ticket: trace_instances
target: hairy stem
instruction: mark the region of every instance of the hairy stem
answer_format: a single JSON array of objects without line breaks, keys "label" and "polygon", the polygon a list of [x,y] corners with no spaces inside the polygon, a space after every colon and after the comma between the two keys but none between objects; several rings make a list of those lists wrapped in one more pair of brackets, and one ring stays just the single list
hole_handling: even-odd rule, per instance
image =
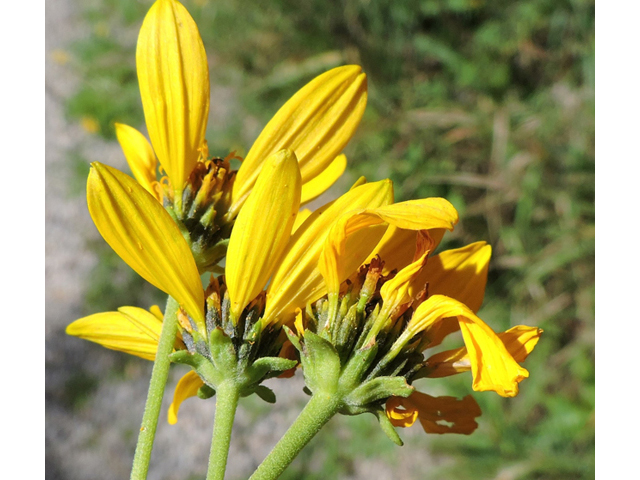
[{"label": "hairy stem", "polygon": [[293,424],[250,478],[250,480],[273,480],[277,479],[304,447],[336,413],[340,407],[341,403],[340,397],[336,395],[319,394],[314,394]]},{"label": "hairy stem", "polygon": [[162,329],[151,377],[145,408],[135,453],[131,475],[131,480],[142,480],[146,479],[164,392],[170,365],[169,356],[173,349],[178,326],[177,319],[178,303],[170,296],[166,306]]},{"label": "hairy stem", "polygon": [[216,392],[216,407],[212,441],[210,453],[207,480],[223,480],[225,474],[233,424],[240,394],[238,386],[231,379],[220,383]]}]

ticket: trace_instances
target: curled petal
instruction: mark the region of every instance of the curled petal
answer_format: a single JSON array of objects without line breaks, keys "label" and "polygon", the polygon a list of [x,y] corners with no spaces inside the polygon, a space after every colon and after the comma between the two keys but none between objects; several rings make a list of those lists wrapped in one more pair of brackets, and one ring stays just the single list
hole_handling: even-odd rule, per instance
[{"label": "curled petal", "polygon": [[107,312],[94,314],[77,320],[70,324],[66,329],[67,334],[88,340],[99,344],[107,348],[120,351],[153,361],[155,356],[162,326],[162,322],[151,313],[143,309],[135,307],[121,307],[118,312]]},{"label": "curled petal", "polygon": [[151,146],[143,134],[134,128],[124,124],[115,123],[116,135],[134,177],[146,190],[158,200],[161,201],[158,193],[154,188],[154,184],[157,180],[156,175],[157,161],[155,155]]},{"label": "curled petal", "polygon": [[412,426],[418,418],[419,411],[404,400],[406,399],[394,396],[389,398],[386,403],[386,414],[393,426],[406,428]]},{"label": "curled petal", "polygon": [[354,133],[363,115],[367,99],[367,85],[366,76],[357,65],[349,65],[333,69],[315,78],[293,96],[276,114],[266,126],[254,143],[243,162],[235,181],[233,192],[234,203],[243,201],[251,190],[264,161],[270,155],[284,148],[294,151],[299,161],[303,184],[312,180],[328,167],[341,152]]},{"label": "curled petal", "polygon": [[266,308],[263,320],[266,324],[276,322],[286,322],[293,320],[295,308],[304,308],[308,302],[313,302],[327,293],[326,286],[318,269],[318,259],[332,224],[346,211],[353,209],[371,208],[390,203],[393,199],[393,189],[390,181],[385,180],[379,182],[364,184],[354,188],[334,201],[315,211],[294,233],[286,248],[281,261],[273,275],[268,288]]},{"label": "curled petal", "polygon": [[186,399],[197,395],[198,390],[205,384],[195,371],[190,371],[181,378],[176,386],[173,399],[168,411],[168,423],[172,425],[176,424],[178,420],[178,413],[181,403]]},{"label": "curled petal", "polygon": [[203,290],[199,274],[189,246],[170,216],[154,197],[153,197],[132,178],[116,169],[93,162],[87,185],[88,208],[94,223],[105,240],[124,261],[140,275],[152,284],[174,298],[191,316],[197,322],[204,324],[203,308],[204,302]]},{"label": "curled petal", "polygon": [[263,167],[257,182],[235,223],[229,242],[226,264],[227,285],[231,302],[232,319],[237,319],[246,305],[264,288],[288,241],[300,204],[301,179],[296,156],[289,150],[282,150],[269,158]]},{"label": "curled petal", "polygon": [[421,304],[414,313],[403,334],[408,339],[423,331],[428,335],[428,329],[442,321],[451,317],[457,318],[469,356],[473,378],[473,390],[478,391],[492,390],[505,397],[512,397],[518,394],[518,383],[528,376],[528,371],[520,366],[506,349],[505,345],[495,332],[462,303],[442,295],[433,295]]},{"label": "curled petal", "polygon": [[151,7],[144,20],[138,39],[136,57],[137,71],[145,118],[152,145],[176,192],[181,192],[185,181],[199,158],[199,150],[204,140],[209,108],[209,79],[206,53],[195,22],[183,5],[174,0],[158,0]]}]

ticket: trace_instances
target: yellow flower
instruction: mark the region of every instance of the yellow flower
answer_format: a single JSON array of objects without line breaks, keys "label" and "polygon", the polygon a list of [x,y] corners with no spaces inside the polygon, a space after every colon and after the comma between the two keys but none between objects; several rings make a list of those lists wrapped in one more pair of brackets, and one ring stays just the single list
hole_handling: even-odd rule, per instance
[{"label": "yellow flower", "polygon": [[[161,201],[163,195],[156,178],[157,157],[172,186],[163,192],[179,204],[182,200],[182,192],[197,163],[208,160],[205,135],[209,110],[210,85],[206,53],[196,24],[183,5],[174,0],[158,0],[153,4],[145,18],[139,34],[136,57],[138,76],[145,118],[151,144],[134,128],[116,123],[117,136],[134,176],[141,185]],[[231,174],[225,181],[233,187],[229,218],[234,217],[248,196],[266,159],[284,148],[294,152],[299,161],[302,183],[301,199],[304,203],[318,196],[336,181],[346,168],[346,157],[340,153],[354,133],[362,117],[367,99],[367,78],[358,66],[351,65],[333,69],[315,78],[293,96],[276,114],[257,138],[243,162],[234,181]]]}]

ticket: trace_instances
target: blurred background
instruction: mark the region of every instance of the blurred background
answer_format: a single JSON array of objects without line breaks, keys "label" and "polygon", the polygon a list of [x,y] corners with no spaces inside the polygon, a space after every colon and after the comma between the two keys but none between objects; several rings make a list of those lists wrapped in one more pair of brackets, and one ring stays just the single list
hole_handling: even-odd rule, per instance
[{"label": "blurred background", "polygon": [[[595,445],[594,304],[594,2],[590,0],[306,0],[184,0],[184,4],[196,20],[207,51],[212,84],[208,139],[211,154],[224,156],[233,149],[243,156],[266,122],[297,89],[322,71],[347,63],[361,64],[369,79],[369,102],[361,127],[345,151],[349,164],[346,175],[322,200],[334,199],[361,174],[372,180],[392,178],[397,201],[428,196],[446,196],[460,212],[461,219],[454,233],[445,236],[444,249],[484,239],[494,247],[487,292],[480,316],[498,332],[517,324],[538,325],[546,331],[525,366],[531,372],[516,399],[503,399],[492,393],[472,393],[484,412],[473,436],[427,436],[418,424],[400,432],[406,446],[396,447],[383,435],[372,416],[334,418],[283,475],[284,479],[579,479],[594,478]],[[46,146],[46,315],[46,431],[47,479],[111,479],[128,477],[152,363],[64,335],[65,326],[78,317],[127,305],[146,306],[164,301],[161,295],[128,268],[100,238],[87,213],[84,190],[90,162],[99,161],[128,171],[114,134],[115,120],[145,130],[135,71],[135,42],[150,0],[53,0],[46,2]],[[184,403],[177,426],[170,426],[163,421],[176,382],[185,371],[175,366],[170,378],[150,471],[150,479],[202,479],[206,470],[215,402],[193,398]],[[269,382],[279,399],[272,407],[255,398],[242,399],[232,442],[228,479],[247,478],[299,412],[306,399],[299,374],[289,381]],[[416,382],[421,391],[461,396],[471,393],[470,373],[444,379]]]}]

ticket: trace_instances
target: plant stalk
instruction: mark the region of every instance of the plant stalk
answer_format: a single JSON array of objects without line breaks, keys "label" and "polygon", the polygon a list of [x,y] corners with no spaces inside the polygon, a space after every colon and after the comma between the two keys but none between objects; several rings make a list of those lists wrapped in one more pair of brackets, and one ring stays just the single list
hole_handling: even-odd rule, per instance
[{"label": "plant stalk", "polygon": [[277,479],[304,447],[337,412],[341,405],[341,399],[339,395],[328,395],[320,393],[314,395],[295,421],[250,478],[250,480],[273,480]]},{"label": "plant stalk", "polygon": [[167,301],[160,338],[152,372],[146,403],[132,467],[131,480],[142,480],[146,479],[164,392],[170,365],[169,356],[173,349],[178,327],[177,316],[179,304],[170,296]]},{"label": "plant stalk", "polygon": [[240,394],[239,389],[234,380],[228,380],[221,383],[216,390],[216,407],[212,441],[207,475],[206,480],[223,480],[225,475],[233,424]]}]

